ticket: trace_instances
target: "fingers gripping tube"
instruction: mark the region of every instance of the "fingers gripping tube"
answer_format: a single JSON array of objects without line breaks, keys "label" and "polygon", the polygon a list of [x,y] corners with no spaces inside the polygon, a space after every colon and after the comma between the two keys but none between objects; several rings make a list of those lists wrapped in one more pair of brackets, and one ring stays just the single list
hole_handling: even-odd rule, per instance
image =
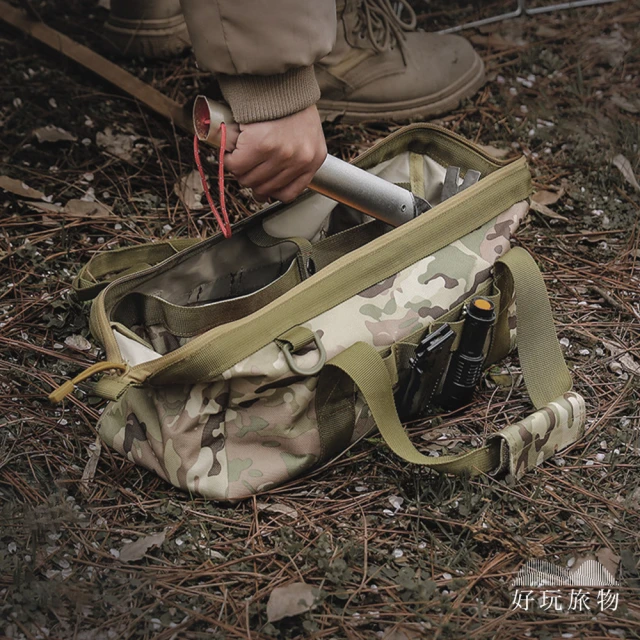
[{"label": "fingers gripping tube", "polygon": [[[354,208],[393,226],[398,226],[414,218],[432,207],[427,201],[417,197],[407,190],[332,156],[327,156],[323,164],[309,184],[310,188],[330,198]],[[234,122],[231,111],[226,107],[201,95],[196,98],[193,110],[193,121],[197,140],[219,147],[221,143],[221,123],[225,124],[227,131],[225,150],[230,153],[235,147],[240,131],[239,126]]]}]

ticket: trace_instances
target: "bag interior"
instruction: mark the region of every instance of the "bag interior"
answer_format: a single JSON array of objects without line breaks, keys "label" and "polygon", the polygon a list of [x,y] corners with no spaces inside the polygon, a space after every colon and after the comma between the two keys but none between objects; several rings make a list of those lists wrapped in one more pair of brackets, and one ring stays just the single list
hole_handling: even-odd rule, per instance
[{"label": "bag interior", "polygon": [[[299,245],[286,238],[303,238],[313,245],[314,271],[319,270],[345,253],[391,231],[392,227],[317,193],[307,193],[288,205],[279,204],[273,207],[274,211],[262,217],[262,228],[275,244],[263,247],[252,239],[251,224],[244,225],[230,238],[211,244],[203,251],[195,252],[138,284],[111,309],[110,322],[124,360],[134,365],[160,357],[187,343],[192,337],[214,327],[254,312],[297,284],[308,274],[301,273],[298,259]],[[446,167],[429,156],[405,150],[367,170],[374,174],[411,190],[434,205],[440,202]],[[486,168],[487,163],[478,162],[483,166],[465,168]]]}]

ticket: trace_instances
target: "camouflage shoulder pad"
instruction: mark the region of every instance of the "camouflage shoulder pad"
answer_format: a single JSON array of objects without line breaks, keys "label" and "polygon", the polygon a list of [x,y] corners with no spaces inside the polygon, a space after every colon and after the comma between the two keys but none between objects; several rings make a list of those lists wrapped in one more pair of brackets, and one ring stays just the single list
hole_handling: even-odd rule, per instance
[{"label": "camouflage shoulder pad", "polygon": [[567,392],[532,414],[520,421],[509,426],[489,438],[489,442],[500,439],[500,465],[492,474],[507,472],[518,479],[529,470],[539,465],[545,460],[581,438],[584,432],[586,412],[585,402],[581,395],[574,392]]}]

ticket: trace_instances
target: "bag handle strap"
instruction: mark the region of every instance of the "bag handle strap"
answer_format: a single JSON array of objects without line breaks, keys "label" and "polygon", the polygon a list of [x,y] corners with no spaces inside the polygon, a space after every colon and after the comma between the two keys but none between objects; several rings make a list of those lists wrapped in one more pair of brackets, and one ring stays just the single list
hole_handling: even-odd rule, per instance
[{"label": "bag handle strap", "polygon": [[[523,248],[517,247],[507,252],[496,264],[496,274],[501,282],[500,289],[506,301],[510,300],[514,292],[516,297],[516,313],[518,337],[518,352],[526,387],[534,406],[538,409],[571,389],[572,385],[571,375],[568,369],[556,334],[551,307],[542,275],[533,257]],[[506,322],[507,309],[508,303],[501,305],[501,322]]]},{"label": "bag handle strap", "polygon": [[145,244],[102,252],[92,257],[88,263],[82,268],[72,283],[72,287],[80,300],[87,301],[94,298],[112,281],[125,275],[138,272],[157,264],[177,253],[201,241],[195,238],[178,238],[172,240]]},{"label": "bag handle strap", "polygon": [[[411,442],[400,421],[395,406],[391,379],[383,359],[374,347],[364,342],[356,343],[329,361],[326,365],[341,370],[354,382],[362,394],[385,442],[398,455],[406,461],[456,475],[495,472],[507,469],[517,477],[582,436],[585,418],[584,400],[578,394],[570,392],[571,379],[556,337],[550,307],[542,277],[533,259],[522,249],[513,249],[500,260],[517,293],[519,350],[525,383],[538,411],[489,438],[485,446],[459,455],[434,457],[421,454]],[[539,341],[550,341],[546,345]]]}]

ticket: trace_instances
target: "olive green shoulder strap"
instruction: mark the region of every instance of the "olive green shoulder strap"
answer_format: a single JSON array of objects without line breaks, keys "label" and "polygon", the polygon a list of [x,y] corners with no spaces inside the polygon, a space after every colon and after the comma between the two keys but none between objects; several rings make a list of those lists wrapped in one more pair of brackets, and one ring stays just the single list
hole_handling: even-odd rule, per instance
[{"label": "olive green shoulder strap", "polygon": [[556,333],[550,303],[542,276],[532,256],[524,249],[518,247],[510,250],[496,263],[496,275],[502,283],[501,291],[508,289],[515,292],[518,347],[518,353],[527,390],[535,407],[539,409],[555,398],[572,389],[572,381]]},{"label": "olive green shoulder strap", "polygon": [[374,347],[362,342],[356,343],[328,362],[327,366],[338,368],[352,379],[362,394],[384,440],[397,455],[410,462],[457,475],[485,473],[507,470],[516,477],[581,437],[584,428],[585,414],[584,399],[571,391],[571,379],[556,337],[549,303],[541,274],[532,258],[523,249],[512,249],[501,261],[500,269],[505,269],[512,280],[517,302],[518,347],[526,386],[538,411],[489,438],[485,446],[460,455],[433,457],[422,454],[412,444],[399,420],[394,401],[391,379],[383,359]]}]

